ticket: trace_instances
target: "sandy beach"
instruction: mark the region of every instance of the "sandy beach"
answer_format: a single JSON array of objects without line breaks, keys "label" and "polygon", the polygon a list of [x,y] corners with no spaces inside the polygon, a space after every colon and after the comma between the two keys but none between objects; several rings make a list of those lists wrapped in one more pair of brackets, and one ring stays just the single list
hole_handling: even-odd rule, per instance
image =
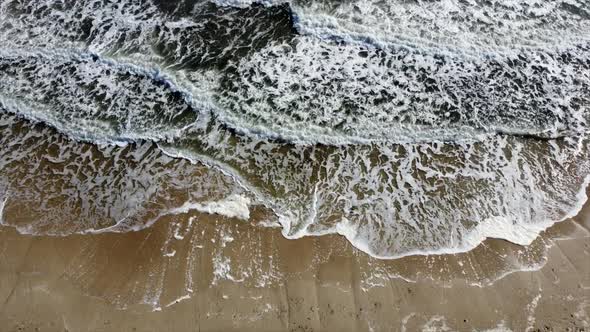
[{"label": "sandy beach", "polygon": [[553,226],[528,247],[522,247],[500,240],[489,239],[471,252],[452,255],[412,256],[394,260],[377,260],[355,249],[341,236],[328,236],[288,240],[282,237],[278,229],[259,227],[243,221],[206,214],[193,214],[162,218],[150,228],[137,232],[55,237],[19,235],[12,227],[0,228],[0,324],[2,331],[587,331],[590,325],[590,206],[586,206],[578,216]]},{"label": "sandy beach", "polygon": [[0,0],[0,332],[134,332],[234,331],[366,332],[590,332],[590,33],[590,0],[137,0]]}]

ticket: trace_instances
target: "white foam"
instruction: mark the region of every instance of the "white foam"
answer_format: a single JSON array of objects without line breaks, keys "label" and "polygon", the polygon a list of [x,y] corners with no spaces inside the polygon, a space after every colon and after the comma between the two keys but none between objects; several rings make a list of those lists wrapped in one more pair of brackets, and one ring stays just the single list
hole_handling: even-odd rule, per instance
[{"label": "white foam", "polygon": [[[133,224],[126,223],[126,218],[121,219],[113,225],[102,229],[86,229],[80,233],[97,234],[109,232],[115,232],[138,231],[150,227],[165,215],[173,215],[186,214],[192,211],[197,211],[203,213],[220,215],[229,218],[234,218],[247,221],[250,217],[249,207],[252,201],[247,197],[240,194],[233,194],[221,200],[198,203],[194,202],[185,202],[182,206],[173,208],[167,209],[159,213],[157,217],[151,219],[145,223]],[[182,239],[183,237],[173,234],[175,238]]]},{"label": "white foam", "polygon": [[164,257],[174,257],[176,253],[176,250],[173,250],[164,254]]},{"label": "white foam", "polygon": [[578,20],[575,15],[567,10],[568,5],[583,13],[589,13],[586,5],[581,1],[560,0],[556,1],[526,0],[511,1],[495,0],[488,3],[448,0],[432,2],[410,2],[401,0],[369,1],[354,0],[342,3],[336,1],[290,2],[297,18],[297,27],[300,33],[327,38],[337,37],[347,41],[367,41],[381,45],[392,43],[406,45],[412,47],[416,45],[443,48],[460,49],[467,52],[482,53],[491,50],[508,50],[521,47],[534,48],[561,45],[571,45],[588,39],[587,31],[589,24],[588,20]]},{"label": "white foam", "polygon": [[235,276],[232,272],[231,266],[231,262],[230,258],[223,256],[221,252],[217,252],[219,253],[213,257],[213,277],[212,284],[214,285],[218,284],[219,281],[224,280],[230,280],[237,283],[244,282],[247,276],[246,274],[242,273],[240,277]]},{"label": "white foam", "polygon": [[447,325],[447,318],[441,315],[433,315],[422,327],[422,332],[449,332],[453,330]]},{"label": "white foam", "polygon": [[[386,255],[376,252],[367,239],[371,234],[362,233],[358,225],[344,218],[331,229],[326,229],[319,232],[311,232],[305,228],[294,234],[282,233],[289,238],[301,238],[307,236],[319,236],[329,234],[338,234],[343,236],[356,248],[376,258],[383,259],[395,259],[407,256],[418,255],[433,255],[454,254],[471,251],[488,238],[503,239],[519,245],[529,245],[538,237],[540,233],[556,223],[573,217],[578,214],[588,199],[586,191],[590,183],[590,175],[585,177],[583,184],[577,194],[576,199],[570,210],[558,220],[552,219],[537,221],[522,220],[516,213],[513,218],[503,217],[496,217],[488,218],[478,223],[474,229],[468,230],[466,235],[454,246],[444,247],[434,250],[420,249]],[[544,264],[540,264],[535,266],[521,267],[521,270],[527,270],[532,271],[540,269]],[[283,219],[283,223],[290,225],[293,221]],[[515,271],[507,271],[505,275],[509,274]]]},{"label": "white foam", "polygon": [[251,203],[249,198],[242,195],[232,195],[222,200],[202,203],[196,203],[186,202],[180,207],[169,210],[167,214],[182,214],[190,212],[192,210],[210,214],[216,214],[230,218],[235,218],[243,220],[248,220],[250,217],[249,207]]},{"label": "white foam", "polygon": [[192,292],[190,292],[172,301],[165,306],[166,308],[174,305],[186,300],[190,299],[192,296]]},{"label": "white foam", "polygon": [[587,308],[589,308],[590,306],[590,302],[586,301],[584,301],[578,305],[577,310],[574,314],[574,317],[581,323],[584,328],[590,328],[590,317],[589,317]]},{"label": "white foam", "polygon": [[[179,88],[175,78],[162,73],[156,68],[145,68],[131,63],[119,62],[90,53],[67,49],[44,50],[40,48],[23,50],[1,48],[0,55],[3,61],[13,61],[17,63],[24,59],[28,60],[27,65],[36,67],[38,74],[34,81],[27,77],[26,71],[16,65],[10,75],[7,73],[0,92],[0,104],[5,110],[13,112],[35,122],[42,122],[75,139],[98,144],[111,144],[122,145],[143,140],[160,141],[169,141],[182,136],[190,128],[196,124],[198,110],[207,111],[208,96],[204,89],[198,90],[203,99],[195,98],[187,91]],[[145,82],[144,94],[138,94],[132,82],[125,82],[110,72],[120,75],[129,75]],[[194,112],[193,120],[171,125],[174,118],[188,112]],[[50,103],[43,99],[44,95],[58,92],[64,95],[59,98],[52,98]],[[85,93],[86,86],[96,84],[105,91],[96,90]],[[166,99],[176,93],[180,94],[183,99],[175,101],[176,105]],[[67,84],[53,82],[60,77],[67,78]],[[21,93],[35,89],[37,96]],[[71,67],[75,74],[58,68]],[[108,121],[113,117],[120,122],[114,125]],[[102,102],[98,94],[104,94]],[[193,106],[191,110],[186,110],[186,106]],[[162,112],[155,111],[157,105]]]},{"label": "white foam", "polygon": [[506,323],[503,319],[496,327],[489,329],[473,331],[476,332],[513,332],[511,329],[506,326]]},{"label": "white foam", "polygon": [[0,201],[0,225],[3,225],[3,221],[4,209],[8,200],[8,196],[9,197],[8,193],[5,193],[5,197]]},{"label": "white foam", "polygon": [[260,4],[266,6],[270,6],[279,4],[283,3],[287,3],[290,1],[260,0],[213,0],[212,2],[219,6],[235,7],[242,8],[246,8],[251,6],[254,4]]},{"label": "white foam", "polygon": [[[520,52],[506,56],[499,55],[495,58],[466,59],[455,56],[442,56],[438,53],[395,49],[383,50],[357,44],[338,44],[301,36],[293,46],[288,42],[272,45],[240,63],[237,76],[231,91],[223,92],[219,98],[216,112],[220,119],[243,134],[285,139],[295,143],[364,144],[383,141],[401,143],[406,142],[457,141],[484,140],[490,134],[534,135],[553,138],[589,130],[585,125],[588,119],[587,105],[576,102],[577,98],[585,99],[580,89],[588,84],[589,74],[579,70],[576,63],[568,64],[558,63],[556,51]],[[572,54],[581,59],[586,57],[583,52],[571,50]],[[532,74],[533,68],[543,68],[547,73]],[[542,94],[536,89],[539,84],[548,85]],[[560,80],[551,87],[554,76],[559,76]],[[561,84],[562,80],[572,83],[566,87]],[[432,86],[426,83],[424,76],[428,76]],[[525,80],[527,84],[515,84]]]},{"label": "white foam", "polygon": [[535,312],[539,302],[543,294],[542,289],[539,289],[539,294],[534,297],[531,302],[527,306],[528,317],[527,318],[527,326],[526,331],[529,331],[533,329],[536,320],[535,316]]}]

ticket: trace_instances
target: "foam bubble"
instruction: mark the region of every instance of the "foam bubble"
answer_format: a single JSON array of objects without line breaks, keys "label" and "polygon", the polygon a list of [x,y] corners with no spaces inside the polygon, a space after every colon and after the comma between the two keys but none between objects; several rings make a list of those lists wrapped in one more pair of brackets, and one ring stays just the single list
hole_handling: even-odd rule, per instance
[{"label": "foam bubble", "polygon": [[173,84],[155,71],[143,70],[135,66],[118,64],[111,61],[106,61],[96,55],[71,53],[30,53],[2,50],[0,54],[0,66],[2,70],[2,81],[0,85],[0,106],[4,109],[17,113],[32,120],[46,123],[63,132],[85,141],[112,142],[122,143],[144,139],[155,140],[168,140],[179,136],[197,120],[198,114],[192,106],[192,99],[180,90],[175,89]]},{"label": "foam bubble", "polygon": [[8,195],[6,195],[0,202],[0,225],[4,224],[3,223],[3,218],[4,210],[6,203],[8,200]]},{"label": "foam bubble", "polygon": [[[587,46],[556,52],[519,52],[509,56],[498,56],[494,58],[466,59],[461,57],[394,48],[378,49],[368,46],[327,42],[312,38],[297,38],[295,43],[282,43],[273,45],[240,62],[232,79],[221,83],[222,90],[216,96],[219,118],[241,132],[285,139],[297,142],[338,144],[383,141],[403,142],[414,141],[477,139],[488,133],[499,133],[555,137],[586,131],[590,115],[586,91],[590,91],[590,75]],[[563,63],[562,57],[567,57],[571,60]]]},{"label": "foam bubble", "polygon": [[169,214],[177,214],[186,213],[193,210],[210,214],[216,214],[230,218],[236,218],[244,220],[248,220],[250,216],[249,207],[251,203],[250,199],[241,195],[233,195],[219,201],[200,203],[195,203],[187,202],[181,206],[168,211]]},{"label": "foam bubble", "polygon": [[[588,39],[590,9],[587,2],[580,0],[561,0],[548,2],[540,0],[515,0],[469,1],[447,0],[426,2],[394,0],[381,1],[373,0],[354,0],[345,2],[329,0],[294,0],[289,2],[296,16],[296,26],[300,33],[316,36],[326,39],[336,38],[349,42],[367,42],[382,46],[393,43],[413,47],[430,47],[461,52],[467,54],[495,53],[499,50],[509,52],[516,48],[568,47]],[[267,1],[221,1],[217,3],[242,6],[253,3],[269,4]],[[270,4],[282,3],[284,0],[276,0]]]}]

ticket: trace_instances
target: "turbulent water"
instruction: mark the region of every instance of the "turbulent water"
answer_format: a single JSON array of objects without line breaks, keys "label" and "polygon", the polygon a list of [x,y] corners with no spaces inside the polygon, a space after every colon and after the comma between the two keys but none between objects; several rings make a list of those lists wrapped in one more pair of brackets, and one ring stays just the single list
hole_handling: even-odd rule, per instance
[{"label": "turbulent water", "polygon": [[2,221],[28,233],[63,234],[74,232],[125,231],[147,227],[164,214],[178,214],[193,209],[247,219],[254,205],[268,210],[263,217],[280,226],[285,237],[341,233],[356,247],[376,257],[390,258],[413,254],[458,252],[472,249],[489,236],[522,244],[530,243],[544,228],[577,212],[585,200],[585,188],[590,179],[590,3],[585,0],[442,0],[250,1],[156,0],[116,1],[0,0],[0,199],[0,211],[14,211]]}]

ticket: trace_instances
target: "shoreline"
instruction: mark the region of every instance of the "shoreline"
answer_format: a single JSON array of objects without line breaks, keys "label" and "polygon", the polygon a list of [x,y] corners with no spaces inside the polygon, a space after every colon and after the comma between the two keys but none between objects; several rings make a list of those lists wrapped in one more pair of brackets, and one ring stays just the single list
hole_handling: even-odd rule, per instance
[{"label": "shoreline", "polygon": [[[374,258],[354,247],[344,236],[336,234],[289,239],[283,236],[282,228],[260,227],[276,218],[264,205],[250,205],[247,214],[250,218],[231,218],[204,212],[215,212],[230,192],[238,195],[246,192],[235,181],[207,166],[165,156],[153,143],[109,151],[114,156],[108,158],[94,145],[77,143],[69,146],[69,139],[46,129],[52,139],[38,139],[27,154],[34,158],[19,158],[10,179],[26,178],[36,182],[18,182],[23,193],[2,204],[3,215],[10,225],[0,225],[0,323],[11,331],[110,331],[115,328],[139,331],[321,331],[494,331],[564,330],[579,331],[590,327],[590,226],[590,204],[587,200],[575,218],[555,223],[525,246],[490,237],[471,250],[463,253],[407,256],[388,260]],[[116,212],[104,210],[101,195],[91,196],[91,206],[84,211],[70,196],[60,196],[50,202],[53,215],[46,215],[34,205],[44,192],[37,187],[44,184],[63,193],[84,193],[95,185],[91,181],[70,191],[62,186],[79,180],[80,173],[105,175],[96,169],[124,173],[112,179],[132,182],[139,169],[142,179],[121,191],[104,190]],[[74,232],[86,228],[125,227],[146,225],[152,220],[151,227],[121,233],[107,232],[61,236],[23,235],[11,227],[32,227],[31,232],[58,231]],[[73,154],[92,158],[55,163],[45,161],[55,145],[72,149]],[[183,184],[179,187],[153,186],[157,194],[139,209],[131,199],[149,196],[147,189],[153,182]],[[158,174],[174,174],[179,177],[153,179],[151,169]],[[75,165],[77,175],[59,177],[68,171],[68,165]],[[183,209],[186,202],[196,202],[201,209]],[[30,178],[29,165],[43,165]],[[123,223],[125,214],[130,209],[138,214]],[[139,196],[125,195],[142,189]],[[241,213],[233,216],[246,216],[246,210],[240,208]],[[162,215],[161,210],[176,212]]]},{"label": "shoreline", "polygon": [[[165,218],[151,227],[137,232],[53,237],[19,235],[12,229],[0,226],[0,255],[3,261],[0,281],[1,325],[16,330],[64,331],[125,329],[139,331],[179,331],[200,330],[251,331],[382,331],[444,330],[461,331],[521,331],[548,327],[556,331],[581,331],[590,327],[590,263],[590,204],[586,204],[576,217],[553,225],[529,246],[524,247],[501,240],[489,239],[470,252],[451,255],[411,256],[395,260],[377,260],[353,248],[343,237],[332,235],[289,240],[282,237],[278,229],[257,227],[237,220],[189,212],[194,221],[191,225],[177,216]],[[522,271],[522,265],[538,263],[534,271]]]},{"label": "shoreline", "polygon": [[[172,159],[172,163],[178,168],[182,165],[189,165],[189,172],[203,172],[228,177],[223,181],[232,182],[228,187],[234,187],[226,192],[213,192],[214,196],[206,195],[198,198],[197,204],[221,204],[230,197],[239,196],[246,200],[255,199],[244,206],[249,210],[266,209],[274,214],[272,222],[281,225],[283,235],[289,239],[296,239],[308,236],[324,236],[330,234],[343,236],[357,248],[375,258],[389,260],[418,255],[424,256],[435,255],[451,255],[471,251],[489,238],[504,239],[516,244],[527,245],[533,242],[540,233],[553,225],[573,216],[585,205],[588,199],[588,189],[575,192],[575,201],[568,212],[562,218],[542,219],[542,222],[513,224],[508,218],[491,216],[478,224],[460,237],[460,244],[453,247],[454,243],[439,244],[435,249],[430,249],[426,246],[413,245],[403,250],[382,250],[387,254],[379,254],[375,248],[365,244],[368,234],[359,234],[359,227],[348,228],[344,219],[319,230],[309,229],[308,225],[292,234],[288,234],[293,223],[298,225],[297,221],[289,220],[288,211],[282,214],[277,205],[230,167],[225,167],[211,159],[183,154],[181,150],[172,150],[161,146],[156,142],[147,141],[130,144],[121,150],[149,150],[153,157],[157,159],[159,155]],[[50,225],[49,230],[39,229],[29,221],[35,219],[27,216],[23,218],[23,229],[17,223],[9,222],[23,234],[34,234],[56,236],[65,236],[72,234],[102,233],[106,231],[117,231],[120,222],[125,220],[129,215],[125,216],[125,209],[120,209],[118,217],[108,220],[102,215],[80,217],[79,221],[72,217],[72,227],[66,224],[63,228],[59,225]],[[138,213],[137,224],[129,226],[125,231],[136,231],[149,226],[163,216],[185,207],[186,202],[191,202],[191,195],[187,192],[186,198],[183,192],[174,192],[170,191],[165,198],[159,197],[155,203],[146,191],[145,206],[152,203],[161,205],[161,211],[146,223],[145,216],[138,215],[143,211],[151,209],[136,202],[137,210],[130,213]],[[42,122],[37,124],[78,149],[87,149],[101,150],[96,144],[79,141]],[[50,183],[56,172],[65,172],[67,166],[56,166],[50,165],[46,171],[39,174],[39,177]],[[587,188],[590,183],[590,175],[579,178],[581,188]],[[99,156],[97,161],[102,166],[109,165],[111,156]],[[93,224],[93,218],[98,219],[104,218],[106,222],[85,227],[84,223]],[[36,149],[40,159],[44,159],[46,149]],[[22,124],[24,129],[31,125],[37,125],[27,120]],[[6,197],[0,207],[4,211],[7,199],[10,206],[11,200]],[[123,157],[133,161],[133,151]],[[88,167],[86,160],[80,165],[73,166],[79,168]],[[60,181],[72,181],[78,179],[65,177]],[[103,170],[99,176],[109,176]],[[86,188],[76,188],[78,194]],[[502,231],[498,231],[498,225],[502,225]],[[160,191],[160,186],[151,190]],[[213,213],[224,214],[222,210]],[[175,198],[170,203],[165,200]],[[25,209],[22,205],[15,208]],[[58,215],[54,220],[61,220]],[[4,222],[0,218],[0,226]]]}]

